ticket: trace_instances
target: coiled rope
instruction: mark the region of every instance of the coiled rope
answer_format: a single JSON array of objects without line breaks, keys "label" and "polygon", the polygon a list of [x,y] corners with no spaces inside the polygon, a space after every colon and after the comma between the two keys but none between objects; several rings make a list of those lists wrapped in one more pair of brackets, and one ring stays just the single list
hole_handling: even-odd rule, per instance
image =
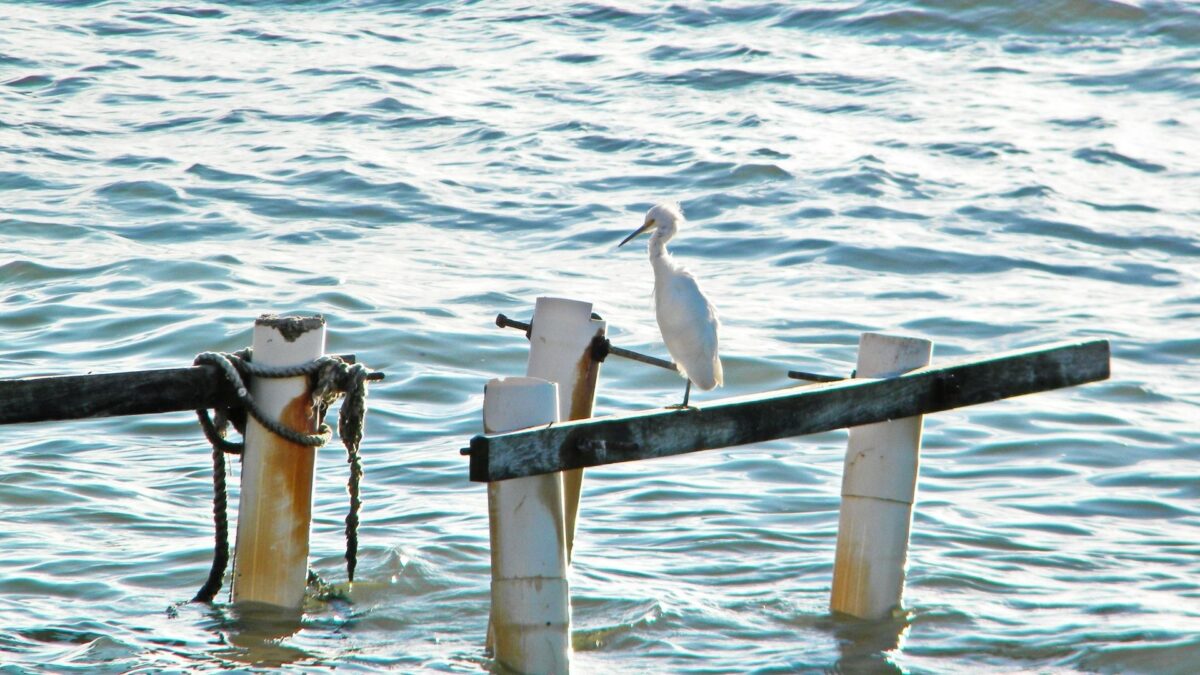
[{"label": "coiled rope", "polygon": [[[363,474],[359,453],[366,413],[367,383],[371,370],[360,364],[350,364],[335,356],[323,356],[309,363],[286,367],[269,367],[253,363],[251,348],[232,353],[204,352],[195,357],[194,365],[213,365],[218,367],[235,390],[239,405],[215,409],[215,420],[205,408],[196,411],[203,431],[212,446],[214,492],[213,513],[216,533],[213,564],[206,582],[192,601],[210,603],[220,590],[229,557],[225,454],[242,454],[245,445],[226,440],[229,424],[244,436],[247,414],[274,434],[299,445],[321,447],[329,441],[333,432],[324,420],[330,405],[340,397],[346,396],[339,413],[338,432],[346,449],[350,473],[347,486],[350,498],[350,509],[345,521],[347,577],[352,583],[357,562],[357,530],[361,505],[360,485]],[[312,401],[318,423],[316,434],[298,432],[267,416],[251,395],[244,381],[249,377],[281,378],[307,376],[312,380]]]}]

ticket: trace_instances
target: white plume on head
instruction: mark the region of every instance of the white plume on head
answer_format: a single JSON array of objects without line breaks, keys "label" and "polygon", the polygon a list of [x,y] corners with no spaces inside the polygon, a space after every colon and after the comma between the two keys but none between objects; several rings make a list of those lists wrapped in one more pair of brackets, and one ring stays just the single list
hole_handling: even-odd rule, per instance
[{"label": "white plume on head", "polygon": [[644,225],[653,223],[655,229],[653,237],[665,243],[671,239],[686,221],[679,202],[665,202],[657,204],[649,209],[645,218]]},{"label": "white plume on head", "polygon": [[682,224],[685,220],[681,205],[677,202],[665,202],[657,204],[649,209],[646,216],[647,221],[652,219],[658,224],[665,222],[674,222],[677,226]]}]

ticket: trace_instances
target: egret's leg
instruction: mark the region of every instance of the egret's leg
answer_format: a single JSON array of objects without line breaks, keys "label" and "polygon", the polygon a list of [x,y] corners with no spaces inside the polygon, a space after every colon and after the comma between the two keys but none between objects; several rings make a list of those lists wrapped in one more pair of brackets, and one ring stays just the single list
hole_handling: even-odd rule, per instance
[{"label": "egret's leg", "polygon": [[689,400],[691,383],[690,379],[688,379],[685,389],[685,395],[682,402],[681,407],[687,409]]}]

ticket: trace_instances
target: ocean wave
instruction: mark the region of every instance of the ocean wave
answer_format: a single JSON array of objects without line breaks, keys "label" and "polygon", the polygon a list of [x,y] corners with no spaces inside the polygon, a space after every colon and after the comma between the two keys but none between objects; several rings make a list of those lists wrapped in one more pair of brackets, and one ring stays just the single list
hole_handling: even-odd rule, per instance
[{"label": "ocean wave", "polygon": [[776,25],[804,30],[829,29],[869,35],[925,33],[948,34],[977,38],[992,38],[1058,36],[1081,37],[1145,36],[1166,37],[1183,42],[1200,32],[1200,11],[1185,4],[1162,1],[1133,4],[1116,0],[1054,0],[1050,2],[1030,3],[990,0],[983,2],[938,3],[919,1],[896,5],[870,2],[831,7],[791,9],[778,18]]}]

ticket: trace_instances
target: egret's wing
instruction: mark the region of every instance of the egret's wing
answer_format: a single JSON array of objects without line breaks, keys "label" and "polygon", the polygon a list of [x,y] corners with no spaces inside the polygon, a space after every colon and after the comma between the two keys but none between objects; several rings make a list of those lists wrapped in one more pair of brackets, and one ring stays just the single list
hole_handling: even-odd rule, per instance
[{"label": "egret's wing", "polygon": [[715,309],[702,292],[695,278],[685,270],[676,268],[656,280],[656,313],[662,337],[672,357],[697,387],[707,390],[723,383],[723,374],[718,354],[718,337],[719,321]]}]

